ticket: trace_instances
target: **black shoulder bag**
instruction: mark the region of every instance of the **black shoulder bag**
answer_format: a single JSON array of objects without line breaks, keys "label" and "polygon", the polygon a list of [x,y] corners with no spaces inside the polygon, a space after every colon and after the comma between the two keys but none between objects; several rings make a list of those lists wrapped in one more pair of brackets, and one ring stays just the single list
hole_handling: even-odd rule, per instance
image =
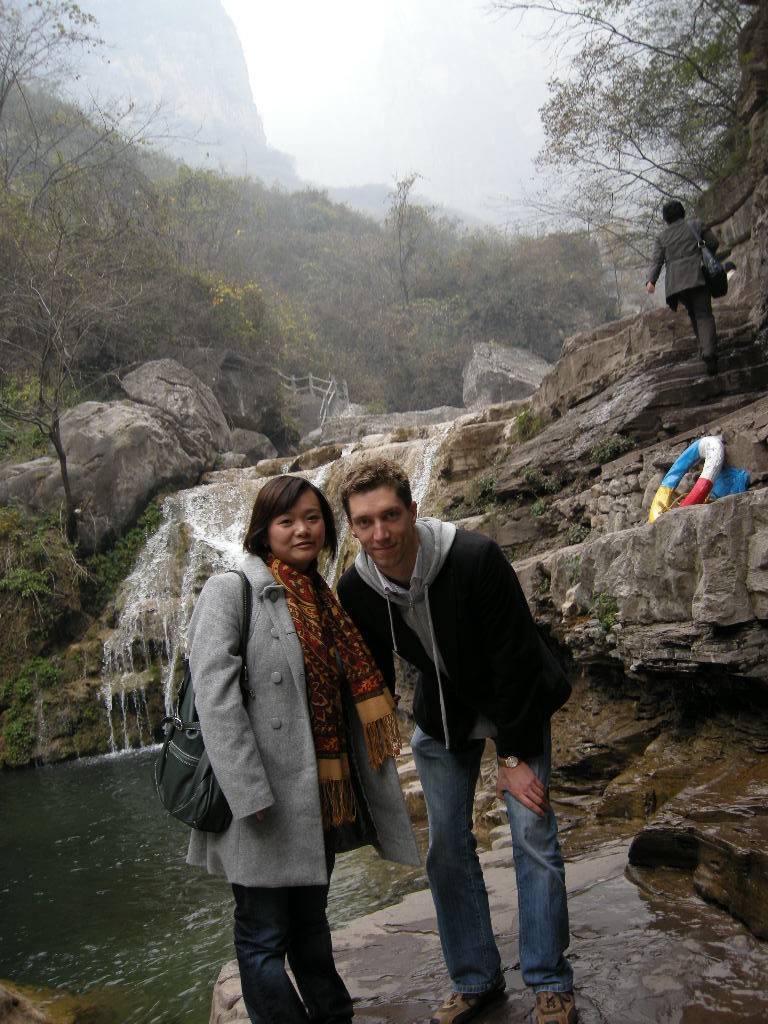
[{"label": "black shoulder bag", "polygon": [[727,273],[723,266],[705,242],[694,224],[687,219],[686,223],[696,239],[701,253],[701,265],[708,291],[713,298],[723,297],[727,294],[728,286],[728,280]]},{"label": "black shoulder bag", "polygon": [[[163,720],[163,725],[169,725],[162,748],[154,763],[154,778],[156,790],[163,805],[170,814],[188,825],[200,830],[214,833],[224,831],[230,824],[232,815],[225,797],[216,779],[205,748],[195,703],[194,692],[189,664],[185,658],[183,679],[180,687],[176,714]],[[248,697],[246,653],[252,602],[251,586],[243,571],[233,570],[241,577],[243,589],[244,623],[240,649],[242,663],[240,684],[244,704]]]}]

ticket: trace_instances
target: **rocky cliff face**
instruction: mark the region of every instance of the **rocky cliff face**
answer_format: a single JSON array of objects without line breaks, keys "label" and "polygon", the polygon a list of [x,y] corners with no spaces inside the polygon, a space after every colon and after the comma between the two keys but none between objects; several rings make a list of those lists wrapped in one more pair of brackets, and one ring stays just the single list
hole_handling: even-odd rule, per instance
[{"label": "rocky cliff face", "polygon": [[756,316],[765,328],[768,268],[768,106],[768,10],[765,0],[751,0],[757,11],[744,28],[739,44],[739,55],[743,71],[738,100],[739,114],[749,133],[750,151],[748,161],[734,170],[726,182],[706,195],[697,210],[702,219],[713,226],[723,244],[721,251],[730,256],[736,265],[734,285],[757,301]]},{"label": "rocky cliff face", "polygon": [[86,62],[77,88],[82,95],[95,94],[101,101],[132,99],[143,112],[160,108],[154,122],[154,133],[168,137],[162,148],[191,164],[225,170],[291,186],[298,185],[292,159],[268,146],[261,119],[252,97],[246,64],[237,32],[219,0],[197,0],[192,4],[171,0],[161,4],[140,0],[125,5],[118,0],[92,0],[86,8],[98,18],[98,32],[105,44],[104,51]]}]

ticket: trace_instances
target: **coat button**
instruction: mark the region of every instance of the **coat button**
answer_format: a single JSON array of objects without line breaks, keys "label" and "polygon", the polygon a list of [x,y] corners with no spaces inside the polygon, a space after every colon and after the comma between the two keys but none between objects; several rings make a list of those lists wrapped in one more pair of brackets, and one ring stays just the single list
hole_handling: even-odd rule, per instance
[{"label": "coat button", "polygon": [[281,728],[282,724],[281,720],[278,718],[272,718],[271,725],[273,729],[278,730]]},{"label": "coat button", "polygon": [[248,691],[251,698],[251,699],[255,699],[255,690],[252,688]]},{"label": "coat button", "polygon": [[269,600],[274,603],[278,600],[278,592],[275,590],[269,593]]},{"label": "coat button", "polygon": [[280,672],[276,671],[271,674],[270,679],[272,683],[277,684],[282,683],[282,676]]},{"label": "coat button", "polygon": [[272,637],[274,638],[278,638],[279,636],[279,632],[277,628],[273,627],[272,627],[270,631]]}]

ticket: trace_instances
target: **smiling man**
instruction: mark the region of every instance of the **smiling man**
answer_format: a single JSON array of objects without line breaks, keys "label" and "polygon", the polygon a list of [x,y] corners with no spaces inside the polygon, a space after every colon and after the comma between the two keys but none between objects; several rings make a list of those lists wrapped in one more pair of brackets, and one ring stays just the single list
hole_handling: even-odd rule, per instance
[{"label": "smiling man", "polygon": [[473,799],[486,739],[493,738],[498,754],[497,795],[506,801],[513,843],[518,892],[520,961],[523,979],[536,993],[537,1024],[572,1024],[576,1021],[572,969],[564,953],[569,941],[564,868],[548,793],[550,770],[550,717],[567,699],[571,686],[538,632],[516,575],[496,543],[435,518],[418,518],[407,476],[395,460],[379,459],[354,464],[341,485],[341,498],[351,530],[362,550],[338,583],[338,597],[362,633],[389,684],[394,684],[394,656],[401,657],[420,670],[412,705],[417,724],[411,745],[427,805],[430,835],[427,868],[444,956],[454,991],[431,1018],[431,1024],[462,1024],[503,994],[505,981],[492,927],[487,893],[472,831]]}]

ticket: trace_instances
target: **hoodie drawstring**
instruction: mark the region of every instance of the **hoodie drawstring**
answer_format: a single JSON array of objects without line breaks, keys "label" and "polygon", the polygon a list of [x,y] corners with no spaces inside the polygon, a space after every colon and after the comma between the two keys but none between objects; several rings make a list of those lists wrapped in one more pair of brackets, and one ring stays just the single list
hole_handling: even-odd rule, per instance
[{"label": "hoodie drawstring", "polygon": [[439,665],[439,659],[434,630],[432,620],[429,599],[429,585],[425,583],[424,590],[424,596],[430,635],[432,642],[432,651],[436,674],[442,722],[444,731],[446,751],[450,749],[450,741],[444,696]]},{"label": "hoodie drawstring", "polygon": [[[440,664],[428,595],[429,587],[426,583],[424,589],[424,596],[427,618],[432,646],[432,658],[435,668],[437,681],[442,724],[444,732],[446,749],[450,750],[450,741],[445,702],[440,671]],[[389,592],[385,590],[385,597],[388,611],[393,649],[394,653],[399,656]]]},{"label": "hoodie drawstring", "polygon": [[399,654],[395,633],[393,618],[389,593],[386,589],[385,591],[385,595],[389,617],[393,649],[394,653]]}]

